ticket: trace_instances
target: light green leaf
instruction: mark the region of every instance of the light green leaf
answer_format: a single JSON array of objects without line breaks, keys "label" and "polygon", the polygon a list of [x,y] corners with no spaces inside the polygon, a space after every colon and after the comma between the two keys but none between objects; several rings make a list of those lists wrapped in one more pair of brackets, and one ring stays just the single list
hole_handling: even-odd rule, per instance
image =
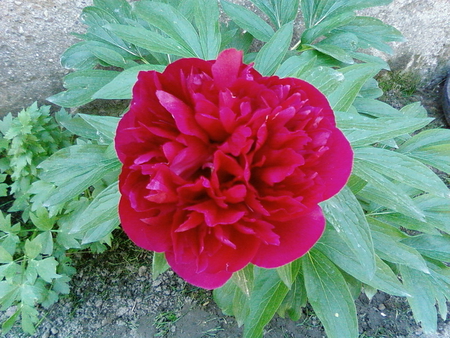
[{"label": "light green leaf", "polygon": [[250,312],[244,323],[244,338],[258,338],[262,336],[264,326],[271,320],[288,292],[286,285],[282,282],[277,273],[274,269],[266,269],[255,267],[254,272],[254,286],[249,301]]},{"label": "light green leaf", "polygon": [[95,99],[132,99],[132,89],[137,80],[138,73],[142,71],[147,71],[154,70],[159,72],[163,71],[165,67],[160,65],[140,65],[138,66],[132,67],[125,70],[118,75],[110,82],[101,88],[95,93],[91,96]]},{"label": "light green leaf", "polygon": [[287,286],[290,290],[292,285],[296,279],[298,273],[299,273],[301,264],[299,260],[296,260],[292,262],[276,268],[276,270],[280,278],[286,286]]},{"label": "light green leaf", "polygon": [[[280,316],[284,318],[286,314],[294,321],[298,321],[301,317],[303,313],[302,308],[306,306],[307,300],[307,296],[305,287],[304,282],[303,273],[299,272],[292,285],[288,293],[280,306],[277,311]],[[300,263],[301,266],[301,260]]]},{"label": "light green leaf", "polygon": [[367,276],[370,280],[374,275],[376,270],[374,249],[369,226],[367,222],[363,211],[358,201],[348,187],[344,187],[339,194],[326,201],[321,204],[325,213],[328,222],[336,229],[337,233],[345,242],[353,252],[354,256],[358,259],[362,266],[366,267]]},{"label": "light green leaf", "polygon": [[9,263],[13,261],[12,255],[2,246],[0,246],[0,263]]},{"label": "light green leaf", "polygon": [[105,143],[114,141],[115,136],[118,123],[120,120],[120,118],[109,116],[103,116],[83,114],[78,114],[79,118],[80,117],[93,128],[96,130],[96,134],[99,135],[99,138],[103,138]]},{"label": "light green leaf", "polygon": [[274,25],[278,28],[287,23],[296,19],[299,5],[299,0],[251,0],[256,6],[268,16]]},{"label": "light green leaf", "polygon": [[52,229],[55,223],[55,218],[53,218],[49,217],[49,214],[46,208],[42,207],[38,208],[35,213],[30,213],[30,218],[33,223],[38,229],[43,231],[47,231]]},{"label": "light green leaf", "polygon": [[398,151],[406,155],[414,158],[424,163],[432,166],[447,173],[450,173],[450,130],[446,129],[429,129],[431,130],[426,130],[417,134],[400,146]]},{"label": "light green leaf", "polygon": [[344,63],[347,64],[353,64],[354,62],[353,58],[344,50],[341,48],[337,46],[323,42],[312,45],[307,45],[309,44],[304,45],[304,46],[310,47],[322,53],[332,57],[339,61]]},{"label": "light green leaf", "polygon": [[440,197],[450,197],[450,191],[440,178],[430,169],[420,162],[402,154],[384,149],[372,147],[367,147],[363,148],[358,148],[354,149],[355,160],[354,165],[359,167],[364,166],[394,180],[399,182]]},{"label": "light green leaf", "polygon": [[7,320],[3,322],[2,327],[2,334],[4,335],[9,332],[17,320],[21,312],[21,308],[17,308],[17,309],[14,314],[10,316]]},{"label": "light green leaf", "polygon": [[348,11],[334,16],[310,26],[307,25],[307,27],[302,34],[301,39],[302,44],[310,44],[316,39],[328,33],[337,28],[349,24],[355,19],[355,15],[352,11]]},{"label": "light green leaf", "polygon": [[164,32],[187,50],[196,56],[202,58],[204,57],[199,37],[195,29],[189,21],[175,8],[167,4],[149,1],[134,2],[134,12],[140,17],[152,25]]},{"label": "light green leaf", "polygon": [[41,243],[42,249],[41,248],[41,253],[45,255],[51,255],[53,252],[53,239],[52,232],[50,231],[45,231],[36,236],[35,240],[40,243]]},{"label": "light green leaf", "polygon": [[36,240],[36,238],[32,239],[34,240],[26,239],[24,246],[26,256],[30,259],[32,259],[36,258],[39,253],[41,252],[42,248],[42,244],[40,240]]},{"label": "light green leaf", "polygon": [[157,278],[160,274],[164,273],[168,268],[169,270],[169,266],[165,257],[165,254],[163,253],[154,252],[153,254],[152,263],[152,276],[153,280]]},{"label": "light green leaf", "polygon": [[253,288],[253,282],[254,278],[253,273],[254,267],[252,264],[248,264],[246,267],[233,273],[231,280],[240,288],[244,295],[248,296],[249,298]]},{"label": "light green leaf", "polygon": [[248,9],[242,6],[229,2],[225,0],[221,0],[220,2],[223,9],[228,16],[238,25],[244,30],[247,31],[257,39],[261,41],[265,42],[269,41],[274,34],[274,31],[270,25],[266,23],[263,19]]},{"label": "light green leaf", "polygon": [[36,309],[35,310],[34,305],[23,304],[21,308],[22,312],[22,319],[21,324],[23,331],[29,334],[33,334],[35,333],[35,329],[34,324],[38,322],[38,313]]},{"label": "light green leaf", "polygon": [[402,296],[408,295],[396,275],[378,256],[375,256],[376,270],[374,277],[369,279],[365,266],[360,263],[359,258],[355,256],[355,255],[332,227],[327,227],[326,231],[317,244],[316,244],[315,248],[324,254],[335,264],[344,271],[364,283],[372,287],[393,295]]},{"label": "light green leaf", "polygon": [[303,71],[299,77],[315,86],[320,91],[326,95],[332,92],[338,88],[344,80],[344,76],[338,71],[330,67],[319,66],[313,68],[309,70]]},{"label": "light green leaf", "polygon": [[375,117],[387,117],[385,118],[394,117],[401,117],[401,113],[399,111],[388,104],[374,99],[364,98],[359,98],[357,97],[353,104],[359,113],[361,113]]},{"label": "light green leaf", "polygon": [[62,277],[56,273],[56,267],[60,264],[56,261],[54,257],[49,257],[41,260],[32,260],[31,262],[35,267],[37,272],[41,278],[45,281],[49,283],[51,283],[53,279]]},{"label": "light green leaf", "polygon": [[85,70],[68,74],[64,79],[64,85],[67,89],[66,91],[59,93],[46,99],[49,101],[60,106],[68,108],[77,107],[85,104],[93,100],[92,96],[101,88],[114,79],[119,73],[115,71],[101,70]]},{"label": "light green leaf", "polygon": [[234,282],[233,280],[229,280],[226,284],[219,288],[213,291],[214,300],[225,315],[235,316],[236,320],[239,327],[243,324],[247,317],[249,313],[249,309],[248,298],[242,291]]},{"label": "light green leaf", "polygon": [[324,255],[313,248],[302,260],[302,264],[305,283],[308,299],[316,314],[322,323],[329,338],[358,338],[358,328],[355,304],[346,282],[339,269]]},{"label": "light green leaf", "polygon": [[160,34],[144,28],[117,24],[110,24],[104,27],[124,40],[136,46],[147,50],[153,52],[176,55],[183,57],[191,57],[195,56],[194,52],[186,48],[184,45],[169,37],[165,37]]},{"label": "light green leaf", "polygon": [[437,313],[435,305],[435,299],[433,290],[433,286],[430,282],[429,277],[424,273],[403,265],[400,266],[400,271],[404,284],[411,296],[407,298],[408,302],[412,308],[414,317],[417,322],[420,323],[425,332],[429,333],[436,332],[437,328]]},{"label": "light green leaf", "polygon": [[274,74],[282,78],[287,77],[297,77],[303,75],[304,72],[312,70],[314,66],[316,61],[316,57],[311,57],[311,54],[303,53],[299,56],[295,55],[284,61],[276,71]]},{"label": "light green leaf", "polygon": [[394,138],[404,134],[411,133],[425,126],[433,120],[429,118],[413,118],[409,119],[401,118],[382,118],[374,119],[362,116],[358,114],[354,114],[339,112],[336,115],[338,127],[343,131],[346,137],[350,142],[354,148],[369,145]]},{"label": "light green leaf", "polygon": [[204,57],[207,60],[216,58],[219,52],[221,43],[221,38],[219,22],[219,15],[220,15],[217,1],[203,0],[196,0],[195,7],[195,21],[197,28]]},{"label": "light green leaf", "polygon": [[266,76],[272,75],[282,62],[291,41],[293,32],[293,21],[282,26],[272,37],[260,50],[257,55],[255,59],[255,69],[259,71],[262,74]]},{"label": "light green leaf", "polygon": [[[97,132],[95,128],[94,128],[82,119],[78,114],[74,116],[69,116],[68,114],[57,112],[55,115],[57,122],[62,126],[71,132],[72,134],[77,135],[90,140],[98,140],[100,136]],[[32,183],[35,184],[37,183]]]},{"label": "light green leaf", "polygon": [[414,248],[424,255],[437,260],[446,262],[450,262],[450,236],[444,234],[440,236],[437,235],[421,234],[402,240],[402,243],[410,246]]},{"label": "light green leaf", "polygon": [[345,79],[342,83],[335,91],[328,95],[328,99],[334,111],[347,111],[353,103],[360,90],[366,81],[378,73],[381,69],[380,65],[364,63],[350,66],[340,69],[340,72],[344,75]]}]

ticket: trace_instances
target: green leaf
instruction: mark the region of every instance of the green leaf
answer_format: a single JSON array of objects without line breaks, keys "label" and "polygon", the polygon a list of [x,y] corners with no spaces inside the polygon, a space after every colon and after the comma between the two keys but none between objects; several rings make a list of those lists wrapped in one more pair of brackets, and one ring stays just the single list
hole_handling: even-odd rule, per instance
[{"label": "green leaf", "polygon": [[266,269],[255,267],[254,274],[254,286],[249,301],[250,312],[244,323],[244,338],[258,338],[262,336],[264,327],[272,318],[288,292],[288,288],[286,286],[280,279],[277,273],[274,269]]},{"label": "green leaf", "polygon": [[41,260],[32,260],[31,263],[35,267],[37,272],[41,278],[45,281],[49,283],[51,283],[53,279],[62,277],[56,273],[56,268],[58,264],[58,263],[54,257],[49,257]]},{"label": "green leaf", "polygon": [[398,151],[406,155],[414,158],[428,165],[430,165],[438,169],[447,173],[450,173],[450,130],[446,129],[429,129],[431,130],[426,130],[415,135],[399,147]]},{"label": "green leaf", "polygon": [[414,248],[424,255],[437,260],[441,261],[450,262],[450,236],[444,234],[440,236],[425,234],[410,237],[406,239],[402,240],[402,243],[410,246]]},{"label": "green leaf", "polygon": [[75,219],[71,228],[68,234],[83,233],[84,235],[82,240],[82,244],[84,244],[99,241],[114,230],[120,224],[117,208],[120,197],[117,181],[99,193],[84,211]]},{"label": "green leaf", "polygon": [[330,67],[319,66],[305,71],[298,77],[312,84],[323,93],[327,95],[335,90],[339,87],[344,80],[344,76],[338,71]]},{"label": "green leaf", "polygon": [[106,28],[124,40],[134,45],[152,52],[162,53],[175,55],[183,57],[191,57],[195,56],[194,52],[186,48],[184,45],[169,37],[165,37],[148,29],[126,25],[114,24],[108,24]]},{"label": "green leaf", "polygon": [[329,33],[333,30],[339,27],[347,24],[351,22],[355,19],[355,14],[351,12],[345,12],[338,15],[331,17],[305,29],[302,34],[301,39],[302,44],[310,44],[316,39],[324,35]]},{"label": "green leaf", "polygon": [[110,82],[101,88],[95,93],[92,96],[93,99],[132,99],[132,89],[137,80],[137,77],[140,71],[147,71],[154,70],[159,72],[163,71],[165,67],[160,65],[140,65],[138,66],[132,67],[125,70],[118,75]]},{"label": "green leaf", "polygon": [[274,34],[274,31],[270,25],[266,23],[263,19],[248,9],[242,6],[229,2],[225,0],[221,0],[220,2],[223,9],[228,16],[240,27],[244,30],[247,31],[257,39],[264,42],[268,42]]},{"label": "green leaf", "polygon": [[366,267],[367,276],[370,280],[374,275],[376,270],[374,249],[369,226],[367,222],[363,211],[358,201],[348,187],[344,187],[339,194],[326,201],[321,204],[325,213],[328,222],[336,229],[337,233],[345,242],[353,252],[354,256],[358,259],[362,266]]},{"label": "green leaf", "polygon": [[262,74],[266,76],[272,75],[282,62],[291,41],[293,32],[293,22],[290,22],[281,27],[272,37],[260,50],[257,55],[255,59],[255,69],[259,71]]},{"label": "green leaf", "polygon": [[167,4],[149,1],[142,1],[134,3],[135,13],[140,17],[152,25],[164,32],[187,50],[196,56],[202,58],[204,57],[199,37],[195,29],[189,21],[175,8]]},{"label": "green leaf", "polygon": [[67,90],[47,98],[47,100],[57,105],[68,108],[77,107],[85,104],[93,100],[92,96],[101,88],[114,79],[119,73],[115,71],[101,70],[85,70],[68,74],[64,79],[64,85],[67,89]]},{"label": "green leaf", "polygon": [[353,104],[359,113],[361,113],[375,117],[387,117],[385,118],[394,117],[399,117],[402,115],[399,111],[388,104],[374,99],[366,98],[359,98],[357,97]]},{"label": "green leaf", "polygon": [[7,320],[3,322],[2,327],[2,334],[4,335],[9,332],[17,320],[21,312],[21,308],[17,308],[17,309],[14,314],[10,316]]},{"label": "green leaf", "polygon": [[332,57],[339,61],[344,63],[347,64],[353,64],[354,62],[353,58],[344,50],[341,48],[337,46],[323,42],[313,45],[303,45],[309,47],[310,47],[322,53]]},{"label": "green leaf", "polygon": [[327,228],[324,234],[316,245],[315,248],[324,254],[335,264],[341,269],[355,278],[372,287],[393,295],[402,296],[408,295],[396,275],[378,256],[375,256],[376,267],[376,271],[373,278],[369,278],[365,265],[361,265],[359,258],[351,251],[349,247],[332,227],[327,227]]},{"label": "green leaf", "polygon": [[280,306],[277,311],[280,316],[284,318],[286,314],[294,321],[298,321],[301,317],[303,313],[302,308],[306,306],[307,300],[307,296],[305,287],[304,282],[303,273],[299,272],[290,289],[288,293]]},{"label": "green leaf", "polygon": [[360,90],[366,81],[371,78],[379,72],[381,68],[378,64],[372,64],[364,63],[350,66],[340,69],[340,73],[344,74],[345,79],[342,83],[335,91],[328,95],[328,99],[334,111],[347,111],[353,103]]},{"label": "green leaf", "polygon": [[203,0],[196,0],[195,13],[195,21],[198,31],[203,54],[205,59],[215,59],[220,51],[221,39],[219,20],[220,15],[217,1]]},{"label": "green leaf", "polygon": [[78,114],[72,117],[67,114],[59,112],[55,114],[56,121],[62,126],[68,130],[73,134],[91,140],[98,140],[100,136],[97,134],[97,130],[90,125],[81,118]]},{"label": "green leaf", "polygon": [[409,237],[396,228],[386,223],[380,221],[373,217],[368,217],[368,221],[371,227],[374,244],[376,252],[383,260],[394,263],[406,265],[412,268],[416,269],[425,273],[429,273],[429,270],[425,261],[420,253],[415,249],[401,242],[404,239]]},{"label": "green leaf", "polygon": [[94,68],[94,66],[98,64],[98,60],[96,56],[92,52],[89,48],[90,42],[82,41],[71,46],[63,53],[60,59],[61,64],[64,68],[68,69],[81,70],[86,70]]},{"label": "green leaf", "polygon": [[372,47],[386,53],[392,54],[393,49],[386,43],[392,41],[405,41],[402,35],[398,30],[391,26],[383,23],[381,20],[371,17],[364,17],[360,16],[357,17],[347,25],[337,28],[337,32],[350,32],[356,35],[359,41],[359,47],[364,49]]},{"label": "green leaf", "polygon": [[276,270],[280,278],[286,286],[287,286],[290,290],[292,285],[296,279],[298,273],[299,273],[301,264],[299,260],[296,260],[292,262],[276,268]]},{"label": "green leaf", "polygon": [[101,179],[106,175],[119,170],[121,165],[117,158],[110,158],[106,153],[107,147],[99,145],[87,144],[83,145],[76,145],[62,149],[40,164],[39,167],[43,170],[40,176],[43,180],[54,183],[58,187],[53,195],[46,201],[46,206],[50,206],[66,202],[77,196],[86,189]]},{"label": "green leaf", "polygon": [[353,147],[360,147],[369,145],[394,138],[404,134],[411,133],[425,126],[433,120],[429,118],[413,118],[409,119],[401,118],[382,118],[374,119],[362,116],[358,114],[342,113],[340,112],[336,114],[338,127],[343,131],[347,139],[349,140]]},{"label": "green leaf", "polygon": [[25,253],[26,255],[29,259],[33,259],[37,257],[37,255],[41,252],[42,248],[42,244],[41,241],[35,238],[33,239],[34,240],[26,239],[24,246]]},{"label": "green leaf", "polygon": [[281,65],[277,70],[275,74],[276,75],[282,78],[285,77],[297,77],[303,75],[304,72],[313,70],[316,62],[316,57],[309,57],[312,55],[307,53],[303,53],[300,55],[295,55],[289,58],[281,64]]},{"label": "green leaf", "polygon": [[30,218],[34,225],[40,230],[44,231],[51,230],[53,227],[55,223],[55,218],[51,218],[49,215],[48,210],[45,208],[41,207],[34,213],[30,212]]},{"label": "green leaf", "polygon": [[244,295],[248,296],[249,298],[252,291],[253,287],[254,274],[253,276],[254,267],[252,264],[248,264],[246,267],[233,273],[232,278],[233,282],[240,288]]},{"label": "green leaf", "polygon": [[9,263],[13,261],[13,258],[11,254],[2,246],[0,246],[0,263]]},{"label": "green leaf", "polygon": [[99,135],[99,138],[103,138],[105,143],[111,142],[114,140],[118,123],[120,120],[120,118],[109,116],[103,116],[84,114],[78,114],[79,118],[80,117],[93,128],[96,130],[96,134]]},{"label": "green leaf", "polygon": [[367,147],[363,148],[357,148],[353,151],[355,155],[354,166],[364,166],[376,172],[399,182],[440,197],[450,197],[450,191],[440,178],[430,169],[420,162],[402,154],[384,149],[372,147]]},{"label": "green leaf", "polygon": [[38,313],[36,309],[32,306],[25,304],[21,306],[22,314],[22,320],[21,322],[23,331],[29,334],[33,334],[35,333],[35,329],[34,324],[38,322]]},{"label": "green leaf", "polygon": [[429,333],[436,332],[437,328],[437,313],[435,305],[435,300],[433,290],[433,286],[430,282],[426,274],[406,266],[400,265],[400,271],[404,284],[411,296],[407,298],[408,302],[412,309],[415,320],[420,323],[425,332]]},{"label": "green leaf", "polygon": [[214,290],[213,296],[216,303],[225,315],[231,315],[235,317],[239,328],[244,322],[248,316],[249,312],[248,296],[244,294],[240,288],[235,284],[233,280],[229,280],[226,284],[219,288]]},{"label": "green leaf", "polygon": [[287,23],[296,19],[299,5],[299,0],[251,0],[256,6],[268,16],[274,25],[278,28]]},{"label": "green leaf", "polygon": [[53,239],[52,232],[50,231],[45,231],[36,236],[35,240],[40,243],[41,243],[42,249],[41,248],[41,253],[45,255],[51,255],[53,252],[54,247],[53,244]]},{"label": "green leaf", "polygon": [[302,260],[302,264],[305,283],[308,299],[316,314],[322,323],[329,338],[339,338],[343,337],[350,338],[354,338],[358,337],[358,328],[355,303],[346,282],[339,269],[324,255],[313,248]]},{"label": "green leaf", "polygon": [[163,253],[154,252],[153,254],[152,263],[152,278],[155,279],[161,274],[165,272],[165,271],[170,268],[165,257],[165,254]]}]

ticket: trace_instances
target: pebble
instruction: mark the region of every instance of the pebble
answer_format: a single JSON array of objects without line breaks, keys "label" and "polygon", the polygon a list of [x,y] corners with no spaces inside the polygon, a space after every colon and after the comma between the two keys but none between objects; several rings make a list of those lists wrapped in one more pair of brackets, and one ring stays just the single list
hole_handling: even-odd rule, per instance
[{"label": "pebble", "polygon": [[124,315],[128,312],[128,308],[126,307],[121,307],[117,310],[116,314],[119,318],[120,317]]},{"label": "pebble", "polygon": [[380,304],[378,307],[379,310],[382,311],[386,309],[385,305],[384,304]]},{"label": "pebble", "polygon": [[48,331],[46,331],[42,334],[41,338],[48,338],[50,335],[50,331],[46,330]]},{"label": "pebble", "polygon": [[143,277],[146,273],[147,271],[147,267],[145,266],[141,266],[140,268],[139,266],[138,273],[139,277]]},{"label": "pebble", "polygon": [[50,331],[52,335],[56,335],[59,331],[57,328],[53,327],[52,327]]}]

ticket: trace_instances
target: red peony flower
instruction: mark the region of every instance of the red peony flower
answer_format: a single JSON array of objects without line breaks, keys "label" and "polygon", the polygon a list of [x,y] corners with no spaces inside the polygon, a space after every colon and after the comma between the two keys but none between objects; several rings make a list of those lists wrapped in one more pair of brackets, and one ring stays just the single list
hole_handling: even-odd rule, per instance
[{"label": "red peony flower", "polygon": [[231,277],[232,273],[243,268],[249,263],[266,268],[274,268],[290,262],[305,254],[317,241],[324,231],[325,219],[318,203],[335,195],[346,183],[351,171],[353,155],[349,142],[336,127],[334,115],[324,95],[311,85],[299,79],[293,78],[264,77],[249,65],[242,64],[242,52],[230,48],[222,52],[216,60],[181,59],[169,65],[163,73],[153,71],[141,72],[135,85],[130,109],[119,123],[115,140],[117,153],[123,166],[119,181],[121,196],[119,212],[124,231],[140,247],[158,252],[164,252],[171,268],[189,283],[208,289],[220,287]]}]

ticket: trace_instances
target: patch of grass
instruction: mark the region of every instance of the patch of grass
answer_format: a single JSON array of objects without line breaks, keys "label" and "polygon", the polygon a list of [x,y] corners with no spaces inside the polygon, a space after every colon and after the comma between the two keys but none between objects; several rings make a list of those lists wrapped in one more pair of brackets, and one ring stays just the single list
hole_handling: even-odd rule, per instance
[{"label": "patch of grass", "polygon": [[169,332],[172,324],[174,324],[179,318],[175,312],[171,311],[166,311],[168,312],[163,312],[157,315],[155,318],[153,326],[156,328],[157,332],[155,336],[156,337],[162,337],[166,336]]},{"label": "patch of grass", "polygon": [[378,80],[380,89],[386,94],[394,95],[398,97],[402,97],[406,98],[412,96],[418,89],[421,81],[420,76],[416,73],[412,72],[398,71],[394,71],[390,72],[385,72],[378,76],[377,80]]}]

